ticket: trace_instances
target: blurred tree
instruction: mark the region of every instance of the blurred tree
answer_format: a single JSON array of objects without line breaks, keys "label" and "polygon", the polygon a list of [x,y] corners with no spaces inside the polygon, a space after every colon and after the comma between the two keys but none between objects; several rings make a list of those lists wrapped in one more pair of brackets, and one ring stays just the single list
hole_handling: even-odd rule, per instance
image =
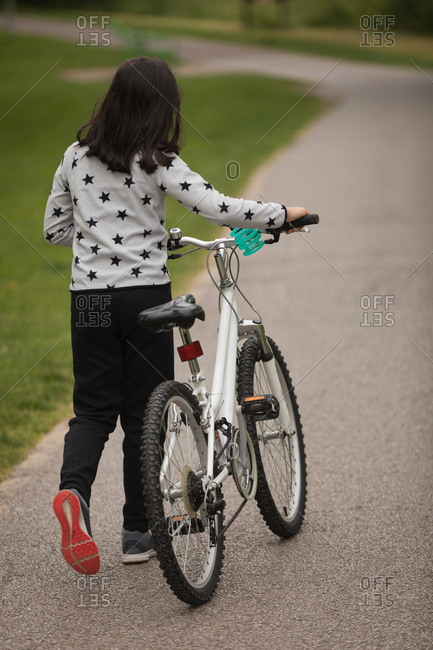
[{"label": "blurred tree", "polygon": [[[28,7],[47,8],[60,8],[81,9],[81,13],[83,13],[83,8],[84,3],[73,0],[23,0],[20,4],[20,9],[22,10]],[[92,9],[105,11],[119,9],[119,4],[118,0],[92,0]]]},{"label": "blurred tree", "polygon": [[429,33],[433,33],[433,4],[432,0],[383,0],[381,10],[386,14],[391,14],[395,15],[395,30],[401,30],[412,31]]},{"label": "blurred tree", "polygon": [[[290,24],[290,0],[266,0],[266,1],[275,3],[277,12],[275,23],[277,26],[284,27],[288,27]],[[252,27],[256,24],[254,9],[254,4],[257,0],[241,0],[241,21],[244,26],[248,27]]]},{"label": "blurred tree", "polygon": [[279,26],[284,27],[290,27],[291,22],[290,9],[291,0],[275,0],[277,4],[278,13],[278,17]]},{"label": "blurred tree", "polygon": [[15,26],[16,8],[17,10],[16,4],[16,0],[5,0],[4,6],[5,16],[5,28],[8,39],[13,36],[15,32]]},{"label": "blurred tree", "polygon": [[254,18],[254,9],[253,5],[256,0],[241,0],[241,5],[240,9],[241,21],[244,26],[249,28],[254,26],[255,21]]}]

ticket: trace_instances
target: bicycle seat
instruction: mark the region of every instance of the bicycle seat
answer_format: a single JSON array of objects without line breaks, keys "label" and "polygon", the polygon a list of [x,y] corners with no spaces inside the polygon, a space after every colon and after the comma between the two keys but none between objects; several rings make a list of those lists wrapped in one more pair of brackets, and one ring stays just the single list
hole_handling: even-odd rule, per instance
[{"label": "bicycle seat", "polygon": [[180,296],[169,302],[141,311],[138,316],[138,324],[153,332],[157,333],[170,330],[177,326],[186,329],[192,328],[196,318],[205,321],[205,313],[202,307],[196,304],[194,296],[190,294]]}]

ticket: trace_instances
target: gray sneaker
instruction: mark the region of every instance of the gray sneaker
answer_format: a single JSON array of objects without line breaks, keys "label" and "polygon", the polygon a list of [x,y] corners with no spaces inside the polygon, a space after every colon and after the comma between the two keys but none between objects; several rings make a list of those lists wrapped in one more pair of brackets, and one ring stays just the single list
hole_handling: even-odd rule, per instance
[{"label": "gray sneaker", "polygon": [[122,541],[122,562],[125,564],[146,562],[152,557],[156,556],[156,552],[154,548],[154,542],[150,531],[143,533],[139,531],[132,531],[132,532],[122,529],[122,533],[121,537]]}]

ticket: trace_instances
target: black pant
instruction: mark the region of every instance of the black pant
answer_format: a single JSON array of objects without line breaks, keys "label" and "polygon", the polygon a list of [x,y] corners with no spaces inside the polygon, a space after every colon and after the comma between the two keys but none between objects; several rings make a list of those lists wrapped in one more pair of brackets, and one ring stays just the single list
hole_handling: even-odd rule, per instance
[{"label": "black pant", "polygon": [[148,527],[142,494],[140,467],[140,435],[144,409],[150,393],[161,381],[174,379],[173,333],[153,334],[137,325],[137,315],[142,310],[171,300],[170,284],[160,286],[150,286],[112,291],[73,292],[71,303],[71,333],[75,383],[73,396],[75,417],[69,421],[70,429],[66,435],[60,489],[77,489],[88,504],[102,451],[109,435],[114,429],[119,415],[124,434],[123,448],[124,460],[123,466],[125,499],[123,513],[124,529],[146,531]]}]

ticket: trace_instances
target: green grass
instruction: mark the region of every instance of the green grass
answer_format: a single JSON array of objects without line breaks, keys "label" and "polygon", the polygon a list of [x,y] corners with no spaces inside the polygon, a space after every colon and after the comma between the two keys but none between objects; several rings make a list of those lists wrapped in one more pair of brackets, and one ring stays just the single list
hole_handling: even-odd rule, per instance
[{"label": "green grass", "polygon": [[[54,424],[71,414],[72,375],[69,336],[69,299],[70,249],[46,246],[42,233],[43,215],[54,172],[66,147],[75,139],[76,130],[88,117],[95,102],[107,87],[107,83],[75,83],[62,78],[62,73],[70,67],[115,66],[123,60],[124,54],[111,48],[76,48],[72,45],[38,38],[20,37],[9,41],[0,39],[0,70],[2,81],[0,104],[0,166],[0,292],[1,308],[0,331],[0,475],[4,475]],[[188,121],[185,131],[186,143],[183,155],[189,164],[224,192],[238,195],[257,165],[289,140],[322,110],[323,103],[309,96],[257,146],[256,142],[305,92],[303,85],[251,76],[228,76],[222,77],[182,79],[183,112]],[[167,206],[170,226],[181,221],[185,231],[204,238],[214,232],[214,227],[197,215],[185,217],[185,209],[171,199]],[[193,255],[172,264],[175,291],[187,288],[192,274],[202,269],[201,262]],[[225,176],[228,161],[238,161],[240,177],[232,181]]]}]

